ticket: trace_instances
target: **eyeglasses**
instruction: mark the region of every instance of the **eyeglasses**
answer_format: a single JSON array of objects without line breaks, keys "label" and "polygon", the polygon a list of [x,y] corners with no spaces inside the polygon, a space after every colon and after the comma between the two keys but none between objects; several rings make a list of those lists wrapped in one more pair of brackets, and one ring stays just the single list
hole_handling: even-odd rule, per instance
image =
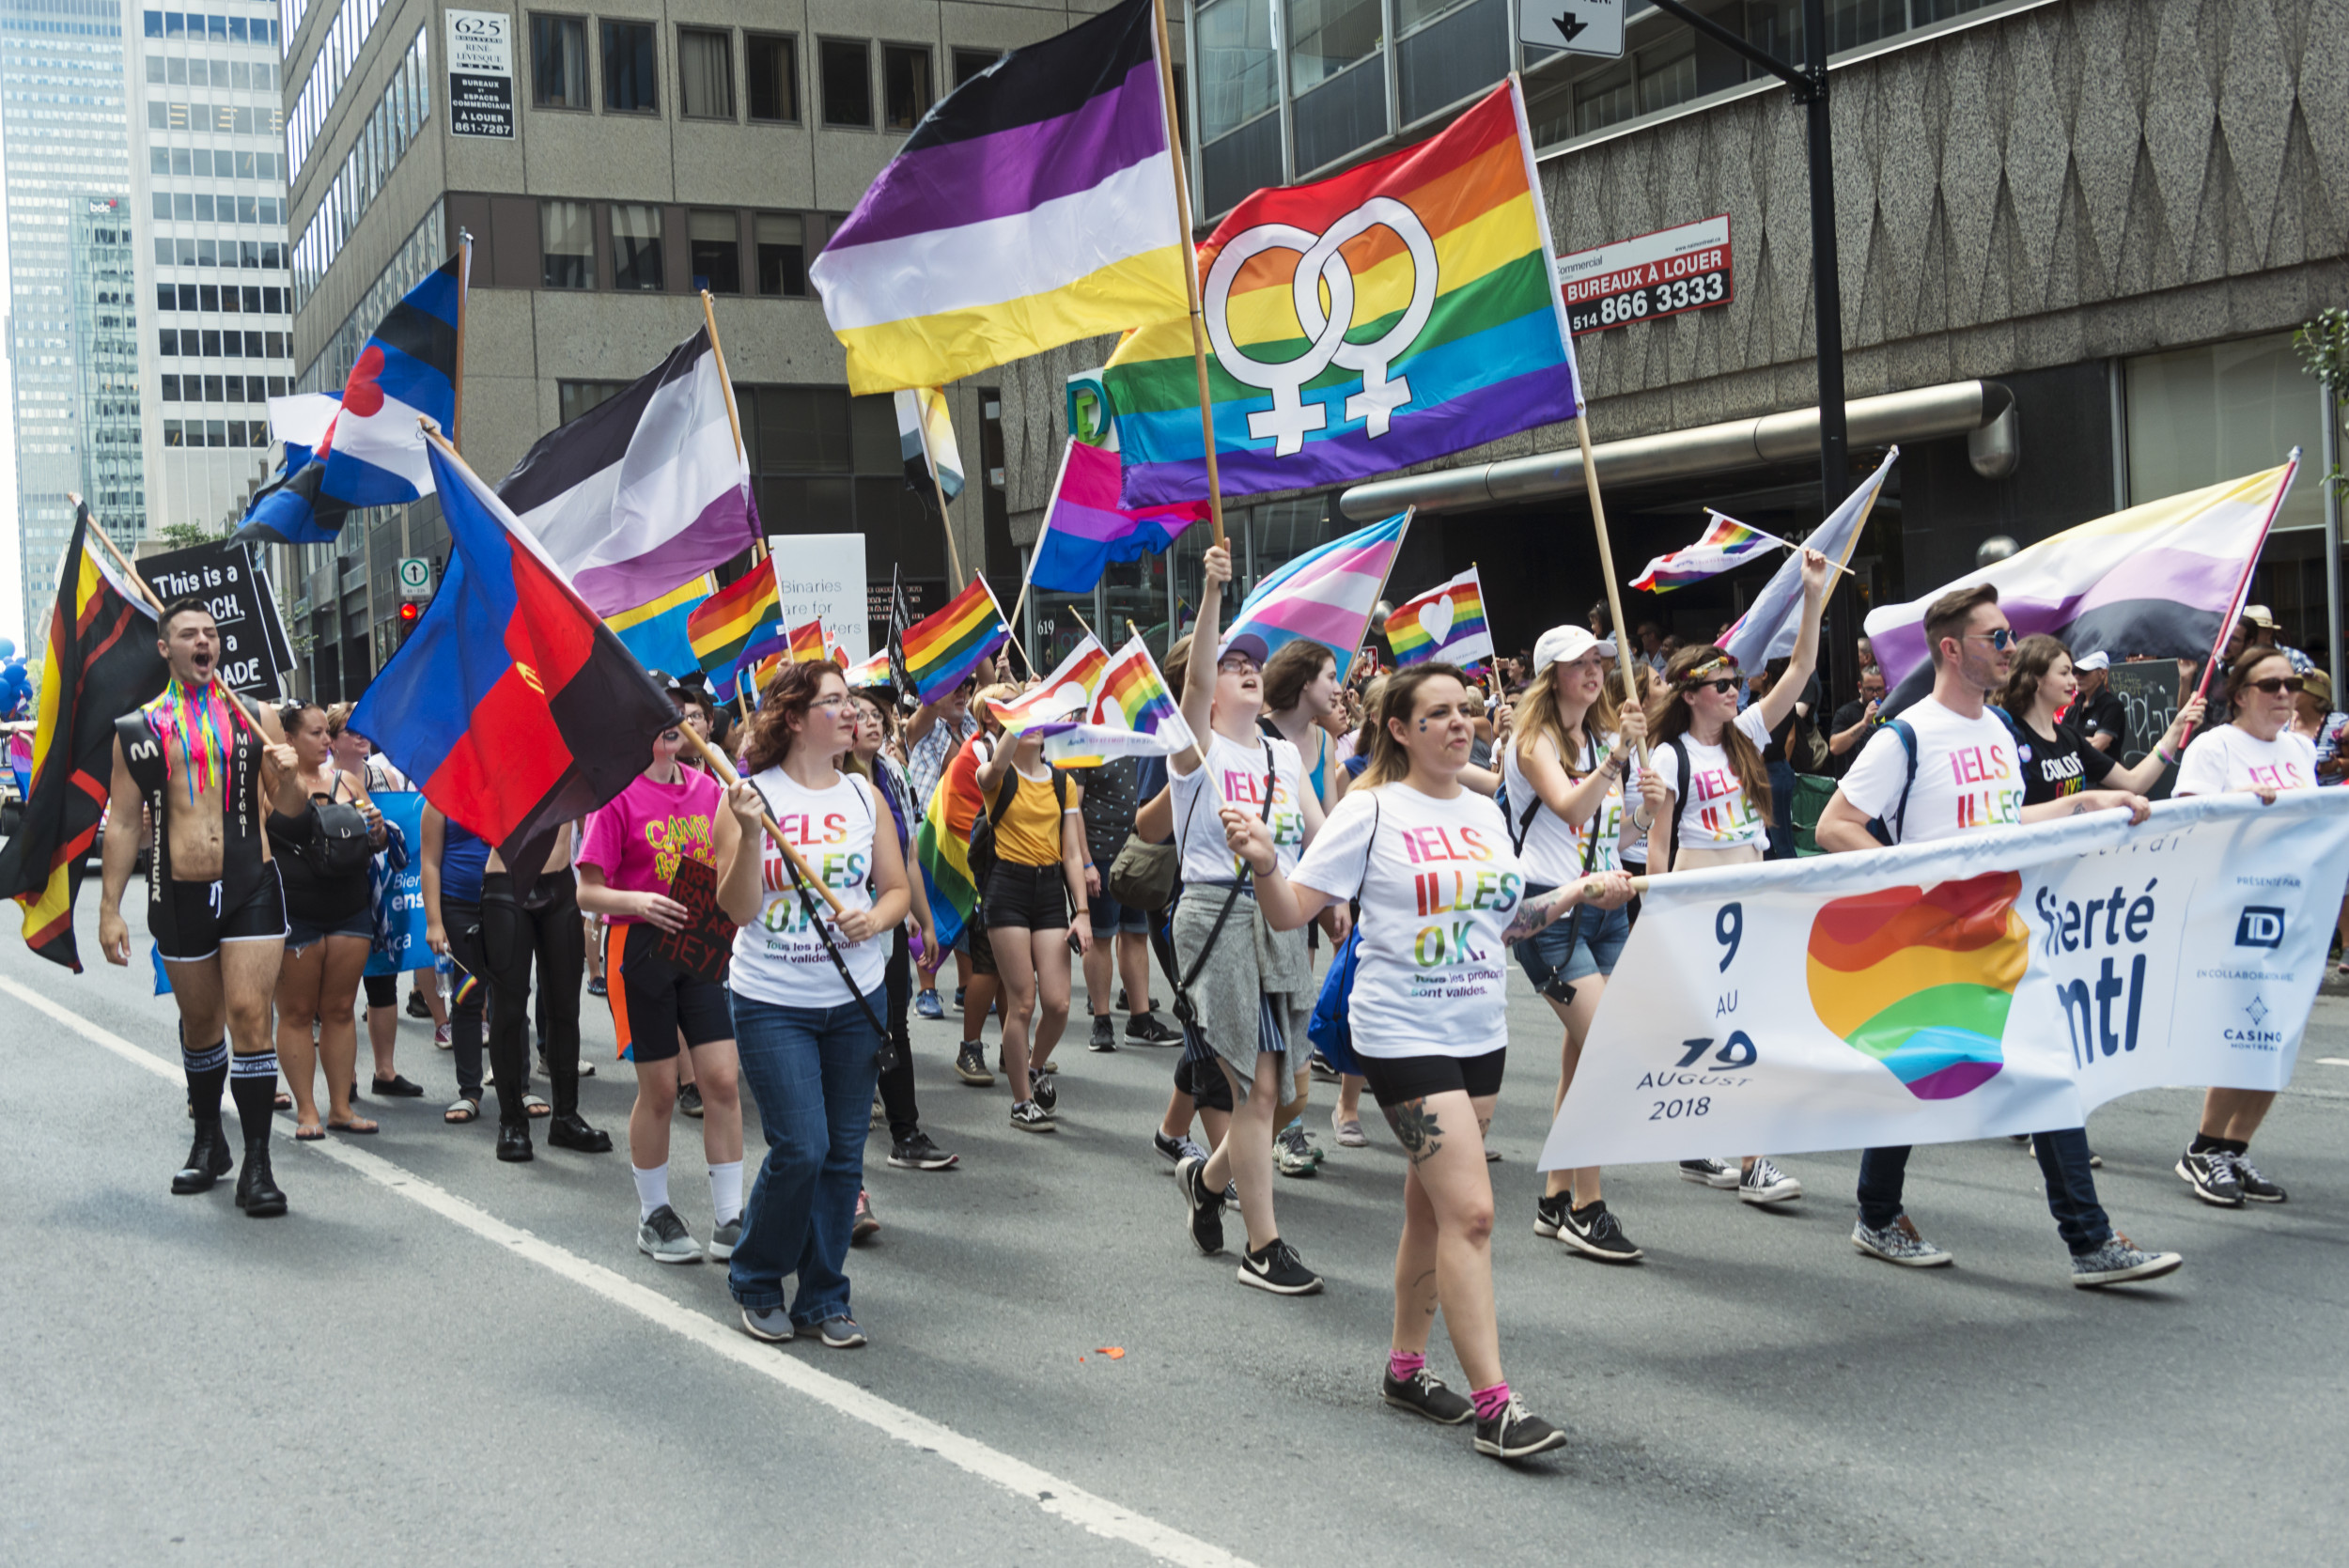
[{"label": "eyeglasses", "polygon": [[2270,696],[2288,691],[2295,694],[2305,691],[2306,684],[2303,678],[2297,675],[2287,677],[2270,677],[2245,683],[2249,687]]},{"label": "eyeglasses", "polygon": [[1218,660],[1217,668],[1220,672],[1242,675],[1256,673],[1259,667],[1256,661],[1244,656],[1227,656]]},{"label": "eyeglasses", "polygon": [[838,712],[849,706],[854,700],[847,695],[836,694],[812,700],[809,705],[811,709],[820,709],[830,712]]},{"label": "eyeglasses", "polygon": [[1988,642],[1996,649],[2004,650],[2010,647],[2015,640],[2012,629],[2002,627],[1984,633],[1974,633],[1965,634],[1965,640],[1980,640]]}]

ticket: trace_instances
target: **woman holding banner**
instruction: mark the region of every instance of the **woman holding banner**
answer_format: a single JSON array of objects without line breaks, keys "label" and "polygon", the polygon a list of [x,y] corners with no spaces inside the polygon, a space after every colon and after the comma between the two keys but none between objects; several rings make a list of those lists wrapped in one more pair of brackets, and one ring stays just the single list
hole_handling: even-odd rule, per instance
[{"label": "woman holding banner", "polygon": [[[2306,683],[2281,649],[2253,647],[2227,673],[2226,696],[2232,722],[2203,732],[2186,750],[2173,793],[2177,797],[2248,790],[2271,805],[2281,790],[2317,787],[2317,759],[2312,742],[2293,728],[2295,704]],[[2247,1202],[2283,1203],[2286,1190],[2266,1179],[2248,1160],[2248,1144],[2277,1096],[2273,1091],[2208,1088],[2199,1131],[2174,1167],[2198,1198],[2216,1206],[2239,1208]]]},{"label": "woman holding banner", "polygon": [[2157,784],[2166,768],[2177,761],[2187,733],[2201,722],[2205,707],[2200,697],[2190,698],[2155,746],[2135,767],[2123,767],[2114,756],[2094,747],[2073,726],[2056,719],[2077,700],[2080,688],[2069,647],[2050,634],[2026,636],[2015,646],[2013,670],[1999,703],[2018,728],[2018,737],[2027,746],[2023,769],[2026,808],[2097,787],[2142,794]]},{"label": "woman holding banner", "polygon": [[[1408,1157],[1404,1225],[1396,1257],[1393,1334],[1381,1390],[1386,1402],[1448,1426],[1474,1419],[1477,1452],[1510,1461],[1563,1446],[1566,1436],[1522,1405],[1501,1373],[1491,1271],[1493,1203],[1482,1133],[1496,1106],[1506,1051],[1506,946],[1539,932],[1577,904],[1617,910],[1631,895],[1628,877],[1614,869],[1535,898],[1498,808],[1461,782],[1474,733],[1470,695],[1456,667],[1427,662],[1387,677],[1369,764],[1292,872],[1284,872],[1274,831],[1240,800],[1222,806],[1220,826],[1251,872],[1267,925],[1292,934],[1324,910],[1360,897],[1361,934],[1350,1003],[1353,1045],[1372,1092]],[[1471,1393],[1464,1399],[1427,1371],[1425,1350],[1439,1306]]]}]

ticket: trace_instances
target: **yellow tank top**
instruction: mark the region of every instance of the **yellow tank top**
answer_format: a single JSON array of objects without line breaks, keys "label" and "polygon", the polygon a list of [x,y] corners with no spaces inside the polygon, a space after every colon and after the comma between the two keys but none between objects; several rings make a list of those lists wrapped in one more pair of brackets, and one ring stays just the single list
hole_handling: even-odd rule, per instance
[{"label": "yellow tank top", "polygon": [[1015,767],[1010,776],[1017,781],[1017,792],[996,825],[996,846],[999,861],[1031,866],[1056,864],[1062,860],[1060,810],[1052,779],[1032,780],[1019,774]]}]

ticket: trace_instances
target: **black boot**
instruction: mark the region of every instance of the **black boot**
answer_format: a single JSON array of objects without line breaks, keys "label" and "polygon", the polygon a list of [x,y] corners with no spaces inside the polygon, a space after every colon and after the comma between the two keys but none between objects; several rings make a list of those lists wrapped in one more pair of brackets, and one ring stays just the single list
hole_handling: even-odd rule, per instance
[{"label": "black boot", "polygon": [[551,1146],[588,1153],[607,1153],[614,1147],[610,1135],[603,1130],[595,1128],[575,1111],[567,1113],[557,1111],[551,1119],[547,1130],[547,1138]]},{"label": "black boot", "polygon": [[288,1212],[288,1199],[274,1183],[265,1139],[248,1141],[244,1165],[238,1183],[236,1203],[251,1218],[283,1217]]},{"label": "black boot", "polygon": [[517,1123],[501,1121],[496,1146],[496,1157],[503,1162],[525,1162],[533,1160],[535,1157],[530,1131],[526,1122]]},{"label": "black boot", "polygon": [[233,1169],[234,1160],[223,1133],[220,1118],[216,1114],[209,1120],[196,1120],[194,1141],[185,1164],[172,1178],[171,1192],[180,1195],[193,1195],[210,1190],[221,1176]]}]

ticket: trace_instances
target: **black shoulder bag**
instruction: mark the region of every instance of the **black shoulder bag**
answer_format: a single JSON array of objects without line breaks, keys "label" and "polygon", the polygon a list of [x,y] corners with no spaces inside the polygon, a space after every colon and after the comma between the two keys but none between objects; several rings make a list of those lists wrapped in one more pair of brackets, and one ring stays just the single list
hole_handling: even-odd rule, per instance
[{"label": "black shoulder bag", "polygon": [[[1248,880],[1244,863],[1239,876],[1235,879],[1196,958],[1175,981],[1173,1009],[1179,1023],[1195,1032],[1198,1027],[1197,1010],[1191,999],[1191,988],[1209,957]],[[1276,779],[1274,759],[1268,741],[1264,746],[1268,772],[1260,819],[1268,823]],[[1183,831],[1175,836],[1178,857],[1190,816],[1186,817]],[[1216,788],[1212,778],[1202,780],[1205,791]],[[1202,772],[1207,767],[1204,750],[1201,753]],[[1194,815],[1199,802],[1195,797],[1190,815]]]},{"label": "black shoulder bag", "polygon": [[[899,1052],[883,1021],[879,1017],[850,972],[826,922],[821,917],[815,897],[790,855],[783,857],[794,890],[810,925],[815,929],[832,963],[879,1037],[880,1046],[876,1061],[878,1071],[890,1072],[900,1064]],[[770,816],[774,815],[774,806],[754,782]],[[876,818],[875,832],[879,831]]]}]

